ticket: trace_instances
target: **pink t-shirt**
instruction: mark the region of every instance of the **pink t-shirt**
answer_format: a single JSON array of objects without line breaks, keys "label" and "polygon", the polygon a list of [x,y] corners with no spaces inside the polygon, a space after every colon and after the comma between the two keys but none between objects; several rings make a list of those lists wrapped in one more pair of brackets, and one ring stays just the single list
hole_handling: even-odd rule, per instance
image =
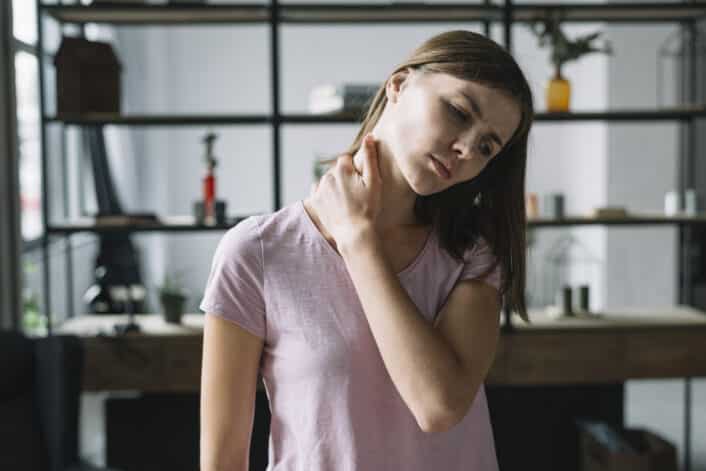
[{"label": "pink t-shirt", "polygon": [[[200,308],[235,323],[264,340],[260,369],[269,403],[271,417],[267,471],[493,471],[498,469],[484,386],[480,388],[467,415],[449,431],[435,433],[423,432],[398,392],[386,369],[343,259],[333,249],[318,230],[300,200],[275,212],[248,217],[227,232],[218,244]],[[464,254],[465,263],[459,262],[442,250],[433,232],[416,259],[396,276],[426,320],[436,326],[439,313],[457,280],[478,277],[494,258],[483,240]],[[500,272],[497,268],[485,281],[498,288]]]}]

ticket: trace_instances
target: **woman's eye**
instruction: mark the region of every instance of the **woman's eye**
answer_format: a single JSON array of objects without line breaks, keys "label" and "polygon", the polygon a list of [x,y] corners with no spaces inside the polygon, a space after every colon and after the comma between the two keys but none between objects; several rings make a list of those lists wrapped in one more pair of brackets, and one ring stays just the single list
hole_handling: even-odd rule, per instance
[{"label": "woman's eye", "polygon": [[492,147],[486,144],[485,144],[481,146],[481,151],[483,155],[487,158],[488,158],[491,156],[492,152]]},{"label": "woman's eye", "polygon": [[448,108],[452,111],[454,115],[463,121],[467,120],[467,115],[456,107],[452,105],[447,103]]}]

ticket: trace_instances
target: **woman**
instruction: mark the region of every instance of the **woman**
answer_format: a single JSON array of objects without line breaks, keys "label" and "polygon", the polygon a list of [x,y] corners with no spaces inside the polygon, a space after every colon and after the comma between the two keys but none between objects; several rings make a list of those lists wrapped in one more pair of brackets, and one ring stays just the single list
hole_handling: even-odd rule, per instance
[{"label": "woman", "polygon": [[336,160],[309,197],[269,214],[250,217],[227,232],[217,247],[201,307],[207,313],[204,333],[201,412],[201,462],[203,470],[247,470],[257,376],[262,373],[272,415],[268,470],[336,471],[417,470],[496,470],[497,464],[483,382],[494,358],[502,303],[528,320],[523,296],[525,285],[525,226],[524,183],[528,135],[534,115],[528,83],[511,55],[493,41],[469,31],[451,31],[430,38],[390,75],[374,99],[351,148]]}]

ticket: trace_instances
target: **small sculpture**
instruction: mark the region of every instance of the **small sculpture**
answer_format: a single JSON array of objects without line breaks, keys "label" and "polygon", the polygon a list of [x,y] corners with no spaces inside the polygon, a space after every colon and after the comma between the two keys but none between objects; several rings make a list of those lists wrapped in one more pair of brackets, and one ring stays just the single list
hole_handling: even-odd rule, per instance
[{"label": "small sculpture", "polygon": [[217,164],[217,160],[213,154],[213,146],[217,136],[215,133],[210,132],[204,137],[203,141],[206,146],[205,160],[207,169],[206,174],[203,179],[203,222],[207,225],[214,225],[216,221],[215,212],[215,177],[214,170]]}]

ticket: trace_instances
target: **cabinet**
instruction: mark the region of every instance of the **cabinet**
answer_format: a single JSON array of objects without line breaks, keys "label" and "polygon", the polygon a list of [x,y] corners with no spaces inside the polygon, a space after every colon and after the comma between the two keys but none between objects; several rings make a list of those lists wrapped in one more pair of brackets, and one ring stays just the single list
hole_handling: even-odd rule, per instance
[{"label": "cabinet", "polygon": [[[68,239],[77,232],[118,232],[159,231],[166,232],[226,230],[247,216],[237,216],[227,224],[209,227],[197,225],[188,217],[163,217],[163,224],[110,227],[96,227],[87,220],[69,220],[55,223],[49,213],[47,182],[47,129],[52,126],[65,128],[101,124],[135,127],[265,124],[272,126],[272,174],[274,211],[282,205],[281,182],[281,127],[288,124],[356,123],[355,118],[343,115],[316,116],[303,114],[285,114],[281,112],[280,92],[283,81],[280,66],[280,26],[286,24],[388,24],[436,22],[482,25],[488,35],[492,24],[503,28],[502,44],[512,50],[512,26],[557,14],[566,22],[649,23],[677,23],[691,32],[706,14],[706,3],[652,3],[516,4],[509,0],[499,3],[482,2],[470,4],[381,3],[377,4],[322,4],[280,3],[276,0],[270,3],[258,4],[111,5],[47,4],[38,1],[38,17],[49,18],[61,24],[102,23],[116,25],[182,25],[186,24],[223,25],[261,24],[269,26],[272,106],[270,113],[262,115],[221,114],[217,115],[120,115],[98,114],[47,116],[45,107],[47,90],[44,69],[40,67],[40,107],[42,115],[42,149],[44,226],[47,234],[42,245],[45,255],[43,279],[46,305],[51,307],[48,246],[52,238]],[[538,113],[536,126],[546,122],[561,123],[598,121],[607,122],[679,122],[682,128],[681,151],[679,155],[680,181],[679,190],[692,186],[696,139],[696,120],[706,117],[706,105],[692,104],[678,107],[654,109],[617,109],[598,112]],[[679,263],[680,280],[679,304],[692,304],[691,277],[691,254],[695,228],[706,225],[706,215],[670,217],[643,214],[623,219],[568,217],[560,220],[536,219],[527,222],[530,228],[588,225],[623,226],[673,225],[679,229],[680,250]],[[685,88],[684,103],[696,103],[695,70],[692,66]],[[44,52],[43,21],[38,21],[38,47],[41,58]],[[505,312],[505,335],[514,331],[510,313]]]}]

